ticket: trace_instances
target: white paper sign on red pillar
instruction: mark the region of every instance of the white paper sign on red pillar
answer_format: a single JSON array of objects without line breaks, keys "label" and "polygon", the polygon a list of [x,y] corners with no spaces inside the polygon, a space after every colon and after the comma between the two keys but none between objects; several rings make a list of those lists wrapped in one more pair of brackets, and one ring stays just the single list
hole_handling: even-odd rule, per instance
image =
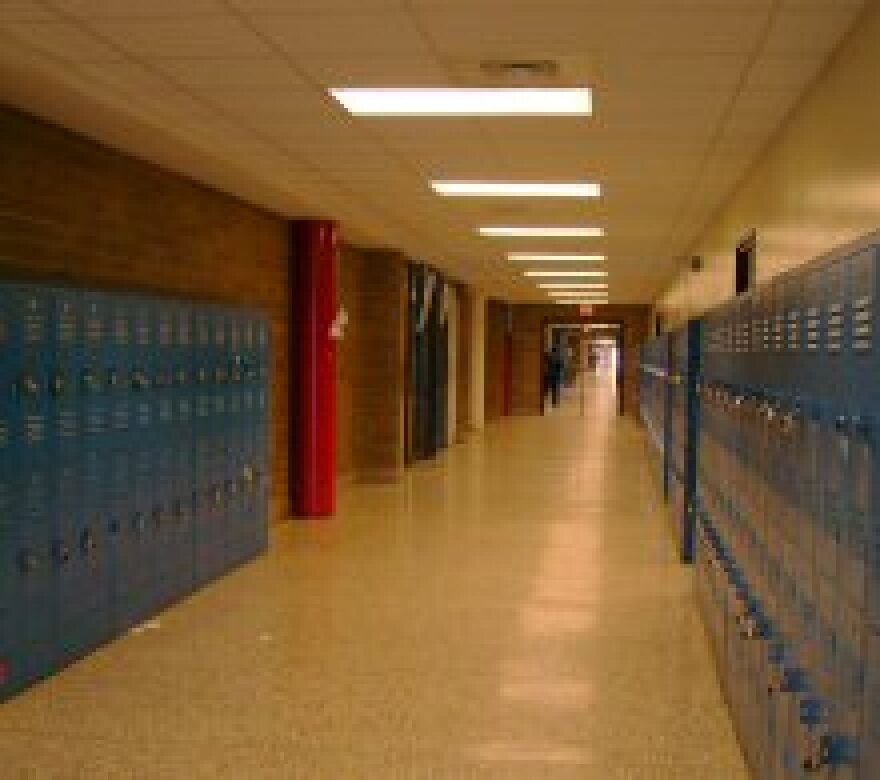
[{"label": "white paper sign on red pillar", "polygon": [[588,304],[579,304],[579,313],[581,317],[589,317],[593,315],[593,306]]}]

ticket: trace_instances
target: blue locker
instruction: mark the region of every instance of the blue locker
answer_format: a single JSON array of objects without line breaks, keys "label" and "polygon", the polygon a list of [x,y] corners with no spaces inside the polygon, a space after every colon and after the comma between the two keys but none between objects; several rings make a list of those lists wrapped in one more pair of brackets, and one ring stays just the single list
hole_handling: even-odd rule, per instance
[{"label": "blue locker", "polygon": [[[196,344],[194,364],[196,382],[195,401],[195,437],[194,464],[196,480],[194,502],[195,580],[200,586],[222,574],[225,562],[222,483],[218,471],[218,438],[217,429],[221,415],[217,407],[217,357],[215,311],[211,305],[201,305],[196,308],[194,321]],[[222,448],[222,430],[219,443]]]},{"label": "blue locker", "polygon": [[[154,430],[155,408],[152,390],[154,330],[149,300],[132,296],[117,301],[116,325],[122,333],[124,319],[128,326],[129,338],[127,344],[120,344],[117,359],[125,368],[119,389],[118,414],[116,438],[111,464],[111,477],[114,506],[114,527],[118,541],[116,548],[114,592],[117,629],[124,630],[140,623],[152,614],[157,604],[155,580],[156,552],[156,527],[153,516]],[[123,429],[123,412],[128,412],[127,429]]]},{"label": "blue locker", "polygon": [[16,560],[13,664],[19,684],[24,684],[47,675],[53,667],[55,624],[55,577],[52,560],[52,488],[53,470],[49,397],[51,296],[45,288],[22,285],[6,288],[11,297],[9,335],[11,368],[14,381],[11,434],[14,457],[12,469],[17,520],[17,529],[14,553]]},{"label": "blue locker", "polygon": [[18,690],[25,681],[23,658],[19,653],[16,633],[19,604],[19,573],[17,560],[19,551],[19,516],[15,509],[17,501],[16,472],[13,443],[13,421],[17,411],[17,401],[13,390],[17,377],[18,365],[12,349],[13,335],[14,299],[8,285],[0,284],[0,701]]},{"label": "blue locker", "polygon": [[133,305],[128,296],[108,295],[109,340],[106,350],[104,385],[110,412],[106,446],[104,450],[106,476],[105,489],[107,538],[114,630],[123,631],[135,623],[127,604],[128,593],[132,588],[132,573],[128,566],[129,537],[132,533],[132,454],[130,447],[133,442],[134,408],[131,380],[134,367]]},{"label": "blue locker", "polygon": [[87,357],[85,296],[79,290],[59,288],[51,291],[51,334],[49,391],[52,446],[54,457],[52,495],[53,535],[52,544],[52,564],[56,579],[57,636],[55,641],[58,664],[64,664],[76,659],[108,639],[110,624],[106,563],[98,556],[96,533],[90,528],[97,518],[100,523],[101,507],[86,505],[86,497],[91,501],[100,490],[103,464],[97,452],[86,449],[86,417],[84,413],[87,389],[83,381],[89,363]]},{"label": "blue locker", "polygon": [[192,308],[187,302],[174,302],[174,327],[172,356],[174,384],[174,431],[171,436],[175,460],[171,512],[173,523],[174,548],[176,567],[177,595],[182,596],[193,590],[194,554],[193,501],[194,471],[193,433],[194,429],[193,389],[193,327]]},{"label": "blue locker", "polygon": [[176,511],[175,501],[177,492],[177,437],[184,432],[177,424],[177,393],[175,384],[176,318],[175,304],[172,300],[159,299],[152,301],[152,316],[154,341],[152,375],[152,385],[154,418],[152,524],[155,535],[155,580],[157,605],[163,606],[175,601],[179,595],[179,571],[181,567],[178,530],[179,516]]}]

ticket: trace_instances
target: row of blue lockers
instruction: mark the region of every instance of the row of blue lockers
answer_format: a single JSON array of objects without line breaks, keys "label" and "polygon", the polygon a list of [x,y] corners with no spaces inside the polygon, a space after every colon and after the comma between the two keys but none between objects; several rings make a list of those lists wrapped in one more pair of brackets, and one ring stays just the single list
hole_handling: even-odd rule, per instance
[{"label": "row of blue lockers", "polygon": [[267,540],[269,331],[265,317],[243,308],[99,291],[0,282],[0,700],[49,675],[265,549]]},{"label": "row of blue lockers", "polygon": [[[690,505],[695,516],[697,590],[728,703],[751,770],[758,780],[805,780],[816,777],[870,780],[880,776],[880,524],[874,504],[878,473],[877,335],[873,307],[878,291],[878,246],[870,240],[783,275],[761,287],[705,314],[698,325],[698,357],[692,378],[696,399],[693,405],[695,461]],[[671,396],[682,385],[670,383]]]},{"label": "row of blue lockers", "polygon": [[693,320],[678,330],[662,335],[642,346],[640,368],[640,414],[648,433],[654,470],[662,484],[664,497],[671,502],[675,537],[682,562],[691,563],[694,557],[694,498],[696,486],[696,434],[698,423],[697,384],[700,368],[700,322]]}]

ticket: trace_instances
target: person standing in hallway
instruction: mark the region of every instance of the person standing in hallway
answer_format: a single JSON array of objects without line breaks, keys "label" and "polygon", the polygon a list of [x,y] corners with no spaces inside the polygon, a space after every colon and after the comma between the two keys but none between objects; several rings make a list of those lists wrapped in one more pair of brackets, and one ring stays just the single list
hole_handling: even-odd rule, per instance
[{"label": "person standing in hallway", "polygon": [[551,397],[551,402],[554,407],[558,407],[560,400],[560,393],[563,375],[564,366],[561,351],[558,345],[555,345],[549,352],[545,353],[544,377],[545,389],[545,394],[549,393]]}]

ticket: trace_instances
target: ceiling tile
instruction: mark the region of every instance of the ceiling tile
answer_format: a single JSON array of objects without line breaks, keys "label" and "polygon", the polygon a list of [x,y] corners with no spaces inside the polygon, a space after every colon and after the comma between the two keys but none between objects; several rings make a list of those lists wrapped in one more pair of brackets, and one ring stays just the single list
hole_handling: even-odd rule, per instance
[{"label": "ceiling tile", "polygon": [[10,20],[23,21],[46,21],[57,20],[57,15],[36,0],[3,0],[0,4],[0,23]]},{"label": "ceiling tile", "polygon": [[406,7],[407,0],[226,0],[230,6],[248,14],[281,13],[298,14],[312,12],[341,11],[370,11],[399,10]]},{"label": "ceiling tile", "polygon": [[51,5],[60,12],[82,18],[102,18],[141,19],[155,17],[193,17],[201,15],[222,13],[226,10],[221,0],[50,0]]},{"label": "ceiling tile", "polygon": [[772,54],[765,53],[752,64],[743,88],[748,91],[788,90],[799,93],[812,83],[824,64],[823,58],[808,53]]},{"label": "ceiling tile", "polygon": [[195,88],[240,89],[256,88],[265,90],[302,89],[307,86],[306,82],[290,64],[280,57],[264,56],[260,57],[234,57],[171,59],[164,58],[152,60],[155,68],[182,85]]},{"label": "ceiling tile", "polygon": [[230,16],[206,16],[194,18],[127,20],[105,19],[90,19],[86,23],[97,32],[118,45],[132,55],[149,58],[226,58],[256,56],[266,56],[271,53],[261,39],[244,25]]},{"label": "ceiling tile", "polygon": [[831,52],[849,30],[856,19],[858,8],[847,4],[840,5],[836,4],[825,6],[812,6],[804,8],[791,6],[782,9],[776,16],[766,39],[764,51],[768,54],[814,53],[822,55]]},{"label": "ceiling tile", "polygon": [[123,59],[123,54],[112,46],[83,30],[77,25],[61,21],[49,22],[5,21],[0,23],[0,30],[5,31],[22,42],[63,62],[111,62]]},{"label": "ceiling tile", "polygon": [[411,55],[392,58],[384,55],[352,58],[346,51],[333,54],[318,53],[312,56],[297,58],[297,64],[300,69],[323,87],[368,86],[447,86],[450,82],[449,75],[442,65],[430,56]]},{"label": "ceiling tile", "polygon": [[354,60],[362,56],[375,56],[387,58],[427,56],[428,51],[418,29],[410,17],[404,12],[377,11],[372,13],[354,12],[299,14],[270,14],[254,16],[251,21],[254,27],[280,48],[299,61],[316,54],[345,53]]}]

